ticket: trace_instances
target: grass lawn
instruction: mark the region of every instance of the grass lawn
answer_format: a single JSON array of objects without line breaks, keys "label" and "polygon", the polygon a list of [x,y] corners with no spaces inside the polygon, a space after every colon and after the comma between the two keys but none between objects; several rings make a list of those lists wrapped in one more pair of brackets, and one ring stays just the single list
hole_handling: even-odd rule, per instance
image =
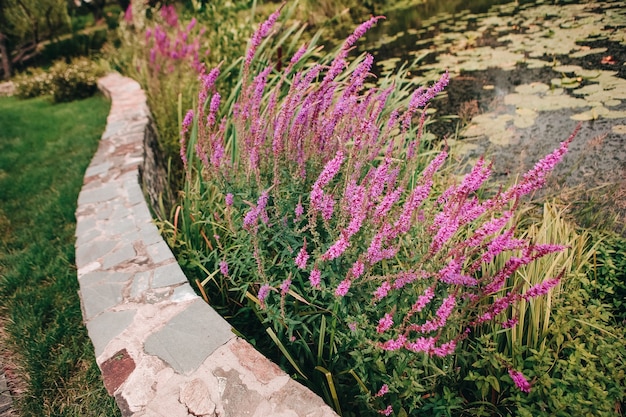
[{"label": "grass lawn", "polygon": [[82,321],[75,264],[75,209],[85,170],[94,154],[105,126],[110,104],[104,97],[98,95],[85,100],[53,105],[48,98],[21,100],[9,97],[0,97],[0,318],[3,330],[1,363],[18,376],[20,394],[16,400],[15,408],[21,416],[120,416],[114,401],[105,391],[94,357],[93,348]]}]

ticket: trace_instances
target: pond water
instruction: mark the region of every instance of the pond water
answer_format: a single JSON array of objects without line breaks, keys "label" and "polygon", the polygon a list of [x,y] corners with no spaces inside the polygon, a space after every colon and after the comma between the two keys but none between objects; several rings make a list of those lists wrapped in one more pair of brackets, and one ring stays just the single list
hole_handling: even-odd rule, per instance
[{"label": "pond water", "polygon": [[527,170],[569,136],[579,122],[581,130],[553,178],[553,186],[564,185],[598,191],[598,197],[610,202],[611,208],[623,216],[626,210],[626,2],[610,1],[577,3],[519,2],[494,4],[494,1],[444,1],[424,2],[407,1],[389,10],[375,10],[388,18],[367,35],[362,49],[374,52],[379,71],[384,72],[409,64],[411,75],[420,84],[434,80],[447,68],[452,78],[445,96],[434,103],[439,115],[460,115],[455,119],[442,120],[434,125],[434,133],[439,136],[447,135],[455,156],[470,163],[484,153],[493,160],[496,177],[515,175]]}]

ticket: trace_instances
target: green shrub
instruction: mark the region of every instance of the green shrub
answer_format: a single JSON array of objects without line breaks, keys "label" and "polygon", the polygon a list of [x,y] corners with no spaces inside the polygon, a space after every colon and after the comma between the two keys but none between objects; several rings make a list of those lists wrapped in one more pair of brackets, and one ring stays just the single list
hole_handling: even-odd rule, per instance
[{"label": "green shrub", "polygon": [[36,68],[25,71],[25,73],[18,75],[14,78],[15,88],[15,95],[20,98],[25,99],[51,94],[51,83],[50,74],[40,68]]},{"label": "green shrub", "polygon": [[120,16],[122,15],[123,11],[120,6],[116,4],[105,6],[104,11],[104,16],[108,30],[113,30],[118,29],[119,25]]},{"label": "green shrub", "polygon": [[612,314],[582,288],[565,290],[555,305],[549,327],[544,339],[544,346],[538,350],[526,345],[515,345],[512,356],[518,367],[526,375],[533,387],[528,394],[517,391],[506,369],[502,367],[500,350],[495,335],[485,335],[475,340],[465,351],[458,365],[464,378],[457,395],[465,400],[463,412],[455,415],[483,416],[487,415],[548,416],[615,416],[624,400],[625,366],[624,327],[612,327]]},{"label": "green shrub", "polygon": [[616,234],[608,234],[601,235],[597,233],[592,236],[597,242],[596,255],[590,264],[587,273],[587,279],[588,291],[598,300],[610,306],[617,322],[623,326],[626,324],[626,238],[620,236]]},{"label": "green shrub", "polygon": [[[537,243],[560,242],[567,244],[567,250],[546,256],[529,267],[520,268],[508,283],[507,288],[527,284],[551,275],[563,268],[562,285],[553,288],[547,297],[518,305],[516,309],[503,313],[502,321],[517,317],[518,323],[511,328],[485,325],[480,333],[465,340],[464,355],[457,357],[458,379],[447,386],[465,400],[462,415],[577,416],[612,416],[624,399],[625,365],[624,328],[615,326],[610,307],[602,301],[602,294],[610,286],[599,284],[617,275],[613,269],[606,270],[604,280],[598,276],[597,281],[588,279],[593,259],[604,259],[602,265],[614,265],[606,258],[601,257],[603,242],[586,232],[578,232],[573,225],[563,219],[564,209],[546,203],[540,221],[533,225],[529,211],[524,213],[521,225],[527,229],[525,235]],[[508,371],[511,360],[515,368],[523,372],[528,378],[532,387],[527,394],[516,391]],[[500,258],[496,262],[506,261]]]},{"label": "green shrub", "polygon": [[237,59],[243,54],[251,29],[251,15],[244,11],[249,8],[249,2],[242,0],[231,1],[215,0],[201,5],[197,3],[199,9],[190,14],[188,9],[179,4],[152,8],[147,3],[135,2],[119,22],[117,43],[104,48],[114,66],[126,75],[138,81],[144,90],[159,133],[159,144],[166,156],[174,159],[172,169],[176,170],[178,161],[180,120],[178,108],[185,109],[193,106],[194,92],[199,88],[198,79],[201,63],[209,69],[223,61],[234,64],[228,68],[222,68],[224,74],[219,83],[227,85],[228,90],[235,87],[228,82],[237,79],[229,74],[238,70]]},{"label": "green shrub", "polygon": [[76,15],[71,17],[71,23],[72,31],[74,32],[82,30],[89,26],[93,26],[94,24],[93,14],[90,13],[86,14],[82,14]]},{"label": "green shrub", "polygon": [[625,365],[626,349],[623,342],[626,335],[623,327],[612,327],[613,318],[609,310],[583,288],[564,292],[562,299],[555,307],[553,320],[546,338],[546,347],[539,352],[528,348],[521,350],[520,355],[525,355],[524,365],[534,370],[528,373],[535,381],[534,388],[528,396],[515,396],[519,407],[517,415],[523,416],[614,416],[624,400],[624,389],[626,369]]},{"label": "green shrub", "polygon": [[54,102],[66,102],[89,97],[93,95],[97,90],[97,78],[102,75],[103,71],[97,64],[90,60],[85,58],[75,59],[69,65],[62,61],[57,61],[50,70],[51,88]]},{"label": "green shrub", "polygon": [[107,32],[105,28],[88,33],[73,34],[71,37],[47,44],[41,54],[38,58],[38,62],[51,62],[62,57],[67,59],[82,56],[87,56],[102,48],[107,39]]}]

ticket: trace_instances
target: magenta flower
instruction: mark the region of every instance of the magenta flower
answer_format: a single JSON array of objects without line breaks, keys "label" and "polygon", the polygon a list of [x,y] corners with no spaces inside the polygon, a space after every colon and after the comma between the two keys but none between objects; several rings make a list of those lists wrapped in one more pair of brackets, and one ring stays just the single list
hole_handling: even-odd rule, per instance
[{"label": "magenta flower", "polygon": [[443,302],[436,312],[436,316],[433,320],[428,320],[422,324],[415,324],[408,326],[410,330],[421,333],[427,333],[435,331],[443,327],[446,323],[453,310],[456,305],[456,297],[453,295],[449,295]]},{"label": "magenta flower", "polygon": [[427,104],[439,93],[444,90],[449,82],[449,72],[446,70],[442,75],[438,81],[425,91],[423,88],[416,90],[411,99],[409,106],[410,109],[419,108],[423,107]]},{"label": "magenta flower", "polygon": [[246,229],[251,229],[256,223],[259,217],[265,223],[267,223],[267,214],[265,210],[269,198],[269,194],[267,190],[264,190],[257,200],[257,205],[249,209],[249,210],[244,218],[243,227]]},{"label": "magenta flower", "polygon": [[255,54],[257,49],[261,43],[264,38],[267,37],[275,24],[280,14],[280,12],[283,6],[281,4],[280,8],[270,15],[266,21],[262,23],[252,37],[251,42],[246,55],[245,63],[245,67],[248,68]]},{"label": "magenta flower", "polygon": [[261,308],[264,309],[265,307],[265,301],[270,292],[271,288],[269,284],[265,284],[260,287],[260,288],[257,295],[259,301],[261,305]]},{"label": "magenta flower", "polygon": [[292,57],[290,61],[290,63],[292,66],[296,64],[303,56],[306,52],[309,45],[305,44],[300,47],[300,48]]},{"label": "magenta flower", "polygon": [[359,39],[380,20],[386,18],[383,16],[373,16],[369,20],[365,22],[360,24],[354,31],[346,40],[343,45],[342,49],[346,50],[350,48]]},{"label": "magenta flower", "polygon": [[189,110],[186,114],[183,121],[180,134],[180,156],[186,171],[188,162],[187,159],[187,153],[186,136],[193,121],[194,114],[193,110]]},{"label": "magenta flower", "polygon": [[375,209],[374,218],[380,221],[386,216],[393,206],[399,199],[404,190],[401,187],[396,189],[392,192],[384,196],[383,200],[379,204]]},{"label": "magenta flower", "polygon": [[328,184],[338,172],[344,160],[343,152],[338,151],[333,159],[328,162],[327,163],[312,188],[322,188]]},{"label": "magenta flower", "polygon": [[160,10],[161,17],[164,19],[169,26],[173,27],[177,26],[178,22],[178,17],[175,9],[174,6],[170,5],[164,5]]},{"label": "magenta flower", "polygon": [[194,28],[197,23],[197,21],[195,17],[191,19],[191,20],[188,24],[186,28],[186,31],[189,32]]},{"label": "magenta flower", "polygon": [[220,105],[221,97],[219,93],[215,93],[211,98],[209,114],[207,116],[207,127],[210,127],[214,125],[216,121],[216,115]]},{"label": "magenta flower", "polygon": [[407,350],[414,352],[429,352],[433,347],[435,343],[435,338],[431,336],[432,337],[421,337],[417,339],[413,342],[407,342],[405,346]]},{"label": "magenta flower", "polygon": [[[459,227],[458,218],[445,217],[442,221],[441,226],[433,238],[430,248],[430,252],[434,254],[441,250],[444,244],[448,242],[452,236],[456,233]],[[447,216],[447,213],[442,212],[441,215]]]},{"label": "magenta flower", "polygon": [[181,134],[181,136],[183,136],[188,132],[191,125],[193,121],[194,113],[191,109],[187,111],[187,112],[182,123]]},{"label": "magenta flower", "polygon": [[439,272],[440,280],[450,285],[457,285],[474,286],[477,284],[477,280],[470,276],[462,274],[462,268],[464,259],[463,258],[459,259],[453,258],[446,267],[442,268]]},{"label": "magenta flower", "polygon": [[385,281],[376,289],[374,293],[374,297],[376,301],[380,301],[382,298],[386,297],[388,293],[391,289],[392,288],[390,283],[386,281]]},{"label": "magenta flower", "polygon": [[413,215],[415,211],[429,195],[432,184],[432,180],[428,180],[426,184],[416,186],[411,192],[411,193],[403,206],[401,215],[394,224],[394,228],[398,234],[407,232],[411,227]]},{"label": "magenta flower", "polygon": [[335,58],[331,64],[331,66],[324,79],[324,83],[328,83],[335,79],[341,72],[347,64],[345,60],[350,49],[356,42],[360,38],[379,20],[384,18],[384,16],[377,16],[372,18],[358,26],[355,30],[345,41],[339,54]]},{"label": "magenta flower", "polygon": [[229,267],[227,262],[223,260],[221,261],[220,261],[219,265],[221,273],[225,276],[228,276],[229,272]]},{"label": "magenta flower", "polygon": [[514,301],[518,300],[519,295],[514,293],[509,293],[505,296],[499,298],[492,302],[491,306],[487,310],[487,312],[482,315],[477,319],[476,323],[480,323],[492,320],[500,313],[510,306]]},{"label": "magenta flower", "polygon": [[346,295],[347,294],[349,290],[351,285],[351,281],[348,279],[344,279],[338,286],[335,291],[335,295],[338,296],[342,297]]},{"label": "magenta flower", "polygon": [[321,273],[318,268],[314,268],[311,272],[309,278],[310,283],[312,287],[316,288],[320,288],[321,278]]},{"label": "magenta flower", "polygon": [[553,170],[567,152],[569,145],[580,129],[581,125],[579,123],[574,131],[567,140],[563,141],[557,149],[538,162],[531,170],[524,174],[521,182],[513,186],[503,194],[502,199],[506,201],[521,197],[542,187],[545,183],[547,175]]},{"label": "magenta flower", "polygon": [[497,217],[492,219],[485,223],[476,230],[472,236],[465,242],[469,246],[476,246],[482,242],[486,237],[500,231],[509,221],[513,216],[513,211],[505,211],[501,217]]},{"label": "magenta flower", "polygon": [[447,320],[456,305],[456,297],[453,295],[449,295],[444,301],[436,313],[437,317],[443,322]]},{"label": "magenta flower", "polygon": [[289,277],[282,282],[280,286],[281,294],[283,296],[287,294],[289,290],[292,283],[292,281]]},{"label": "magenta flower", "polygon": [[125,22],[129,23],[133,23],[133,15],[132,2],[130,2],[124,14],[124,18]]},{"label": "magenta flower", "polygon": [[379,346],[384,350],[391,351],[393,351],[398,350],[404,346],[407,340],[405,335],[399,335],[397,339],[390,339],[385,342]]},{"label": "magenta flower", "polygon": [[517,317],[511,319],[509,319],[504,322],[500,323],[503,328],[511,328],[518,324],[519,321]]},{"label": "magenta flower", "polygon": [[396,278],[393,284],[393,289],[399,289],[419,279],[423,279],[427,278],[431,276],[431,274],[425,271],[421,270],[419,271],[404,271],[399,273]]},{"label": "magenta flower", "polygon": [[376,329],[377,333],[383,333],[390,328],[394,324],[392,316],[388,313],[386,313],[379,321],[379,322]]},{"label": "magenta flower", "polygon": [[322,260],[326,261],[334,259],[340,256],[348,248],[350,244],[346,237],[342,234],[340,238],[332,245],[328,249],[321,257]]},{"label": "magenta flower", "polygon": [[389,388],[387,384],[383,384],[375,396],[376,397],[380,397],[388,393],[389,392]]},{"label": "magenta flower", "polygon": [[385,409],[377,411],[380,412],[378,413],[385,416],[389,416],[393,413],[393,409],[391,405],[388,405]]},{"label": "magenta flower", "polygon": [[531,389],[531,385],[522,373],[512,368],[509,368],[508,372],[513,381],[519,390],[526,393],[530,393]]},{"label": "magenta flower", "polygon": [[355,261],[351,269],[351,273],[354,278],[358,278],[359,277],[363,274],[365,267],[365,266],[361,261],[357,260],[358,261]]},{"label": "magenta flower", "polygon": [[225,202],[226,206],[231,207],[233,204],[234,197],[232,193],[227,193],[225,197]]},{"label": "magenta flower", "polygon": [[297,221],[303,214],[304,212],[304,209],[301,203],[298,203],[294,211],[294,213]]},{"label": "magenta flower", "polygon": [[435,347],[430,351],[431,356],[445,357],[451,354],[455,351],[457,343],[455,340],[453,340],[436,347]]},{"label": "magenta flower", "polygon": [[525,300],[528,300],[548,293],[550,289],[557,285],[561,280],[558,278],[551,279],[547,280],[533,286],[525,292],[522,296]]},{"label": "magenta flower", "polygon": [[200,74],[201,87],[198,96],[198,106],[201,110],[208,97],[209,93],[213,88],[218,77],[220,73],[219,67],[215,67],[207,74]]},{"label": "magenta flower", "polygon": [[434,296],[434,292],[432,288],[430,287],[425,290],[423,294],[419,296],[417,301],[413,304],[411,311],[414,312],[419,312],[432,300]]},{"label": "magenta flower", "polygon": [[299,252],[295,259],[295,264],[301,269],[305,269],[309,256],[306,250],[306,240],[304,245]]}]

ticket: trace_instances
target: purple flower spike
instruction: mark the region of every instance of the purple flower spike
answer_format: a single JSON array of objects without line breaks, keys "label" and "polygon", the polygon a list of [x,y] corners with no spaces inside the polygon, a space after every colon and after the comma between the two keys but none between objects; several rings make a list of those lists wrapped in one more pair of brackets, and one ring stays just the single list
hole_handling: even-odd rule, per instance
[{"label": "purple flower spike", "polygon": [[228,276],[229,272],[228,263],[225,261],[220,261],[219,265],[220,269],[220,271],[224,276]]},{"label": "purple flower spike", "polygon": [[275,12],[270,15],[266,21],[261,24],[257,30],[253,35],[251,39],[251,43],[246,55],[245,67],[248,68],[255,54],[257,49],[261,43],[264,38],[268,36],[276,22],[285,3],[283,3]]},{"label": "purple flower spike", "polygon": [[530,393],[531,389],[531,385],[522,373],[516,370],[511,368],[508,372],[513,381],[519,390],[526,393]]},{"label": "purple flower spike", "polygon": [[335,292],[335,295],[338,296],[342,297],[346,295],[347,294],[349,290],[351,285],[351,281],[348,279],[344,279],[338,286]]},{"label": "purple flower spike", "polygon": [[316,268],[311,271],[309,278],[312,287],[316,288],[320,288],[321,278],[321,272]]},{"label": "purple flower spike", "polygon": [[306,250],[306,242],[305,240],[305,245],[303,246],[294,260],[296,265],[301,269],[305,269],[309,256]]},{"label": "purple flower spike", "polygon": [[271,288],[268,284],[263,284],[265,285],[261,286],[258,292],[257,296],[261,306],[261,308],[265,309],[265,301],[270,292]]}]

